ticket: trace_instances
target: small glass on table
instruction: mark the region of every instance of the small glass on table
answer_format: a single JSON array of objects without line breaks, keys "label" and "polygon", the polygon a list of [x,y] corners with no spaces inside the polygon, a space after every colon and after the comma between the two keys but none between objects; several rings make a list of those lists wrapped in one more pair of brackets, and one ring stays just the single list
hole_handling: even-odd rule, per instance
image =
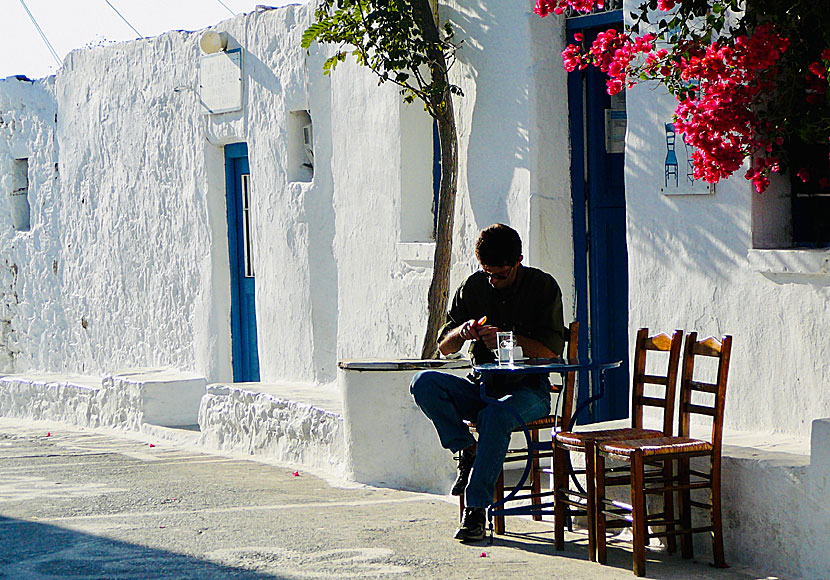
[{"label": "small glass on table", "polygon": [[510,366],[514,365],[514,352],[515,342],[514,333],[511,331],[497,332],[497,358],[499,366]]}]

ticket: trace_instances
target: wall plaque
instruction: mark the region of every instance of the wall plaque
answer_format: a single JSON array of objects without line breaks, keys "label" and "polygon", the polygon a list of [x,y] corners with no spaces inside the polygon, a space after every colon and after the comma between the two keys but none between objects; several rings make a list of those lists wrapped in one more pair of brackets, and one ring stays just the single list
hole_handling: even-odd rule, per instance
[{"label": "wall plaque", "polygon": [[243,102],[243,62],[241,48],[200,56],[200,95],[201,101],[207,112],[212,114],[223,113],[241,110]]}]

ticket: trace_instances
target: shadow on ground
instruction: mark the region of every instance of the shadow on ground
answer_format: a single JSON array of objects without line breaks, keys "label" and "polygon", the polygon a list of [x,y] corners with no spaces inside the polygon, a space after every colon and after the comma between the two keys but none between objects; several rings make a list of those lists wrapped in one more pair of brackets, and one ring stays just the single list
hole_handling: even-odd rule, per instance
[{"label": "shadow on ground", "polygon": [[113,540],[51,525],[0,517],[0,543],[3,547],[0,556],[0,578],[7,580],[52,580],[56,579],[97,580],[116,578],[124,580],[173,579],[180,580],[214,580],[230,578],[241,580],[288,580],[283,577],[225,564],[221,560],[215,561]]}]

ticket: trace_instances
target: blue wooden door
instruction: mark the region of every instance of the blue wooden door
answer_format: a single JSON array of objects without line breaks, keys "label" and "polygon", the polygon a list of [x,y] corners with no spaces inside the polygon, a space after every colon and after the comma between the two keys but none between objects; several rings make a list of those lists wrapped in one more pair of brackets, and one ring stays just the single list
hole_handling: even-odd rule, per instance
[{"label": "blue wooden door", "polygon": [[247,146],[244,142],[225,146],[226,196],[231,284],[231,317],[233,378],[235,382],[260,381],[257,340],[255,297],[255,278],[251,229],[250,181]]},{"label": "blue wooden door", "polygon": [[[607,372],[604,397],[580,414],[578,422],[582,424],[628,417],[629,406],[628,341],[628,290],[624,176],[624,154],[606,132],[624,113],[617,100],[614,107],[606,89],[606,76],[592,65],[584,70],[570,73],[568,81],[572,159],[571,173],[574,215],[574,239],[577,315],[580,325],[580,356],[603,360],[624,360],[620,368]],[[618,11],[568,20],[568,42],[575,43],[574,33],[581,32],[587,46],[593,41],[599,31],[621,26],[622,16]],[[579,379],[579,402],[599,391],[599,377],[584,373]]]}]

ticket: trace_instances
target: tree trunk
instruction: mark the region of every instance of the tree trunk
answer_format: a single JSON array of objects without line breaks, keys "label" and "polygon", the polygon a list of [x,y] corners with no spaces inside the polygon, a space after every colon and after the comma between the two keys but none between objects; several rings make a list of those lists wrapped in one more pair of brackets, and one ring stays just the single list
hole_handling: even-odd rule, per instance
[{"label": "tree trunk", "polygon": [[[430,57],[434,64],[431,68],[432,79],[445,87],[443,94],[434,98],[432,104],[433,115],[437,121],[441,154],[441,176],[437,208],[437,227],[432,279],[428,295],[428,317],[426,331],[421,354],[422,360],[436,357],[438,332],[445,321],[448,297],[458,168],[458,146],[453,104],[449,86],[445,56],[442,51],[436,50]],[[413,0],[412,5],[426,39],[437,43],[439,35],[435,17],[429,0]]]}]

